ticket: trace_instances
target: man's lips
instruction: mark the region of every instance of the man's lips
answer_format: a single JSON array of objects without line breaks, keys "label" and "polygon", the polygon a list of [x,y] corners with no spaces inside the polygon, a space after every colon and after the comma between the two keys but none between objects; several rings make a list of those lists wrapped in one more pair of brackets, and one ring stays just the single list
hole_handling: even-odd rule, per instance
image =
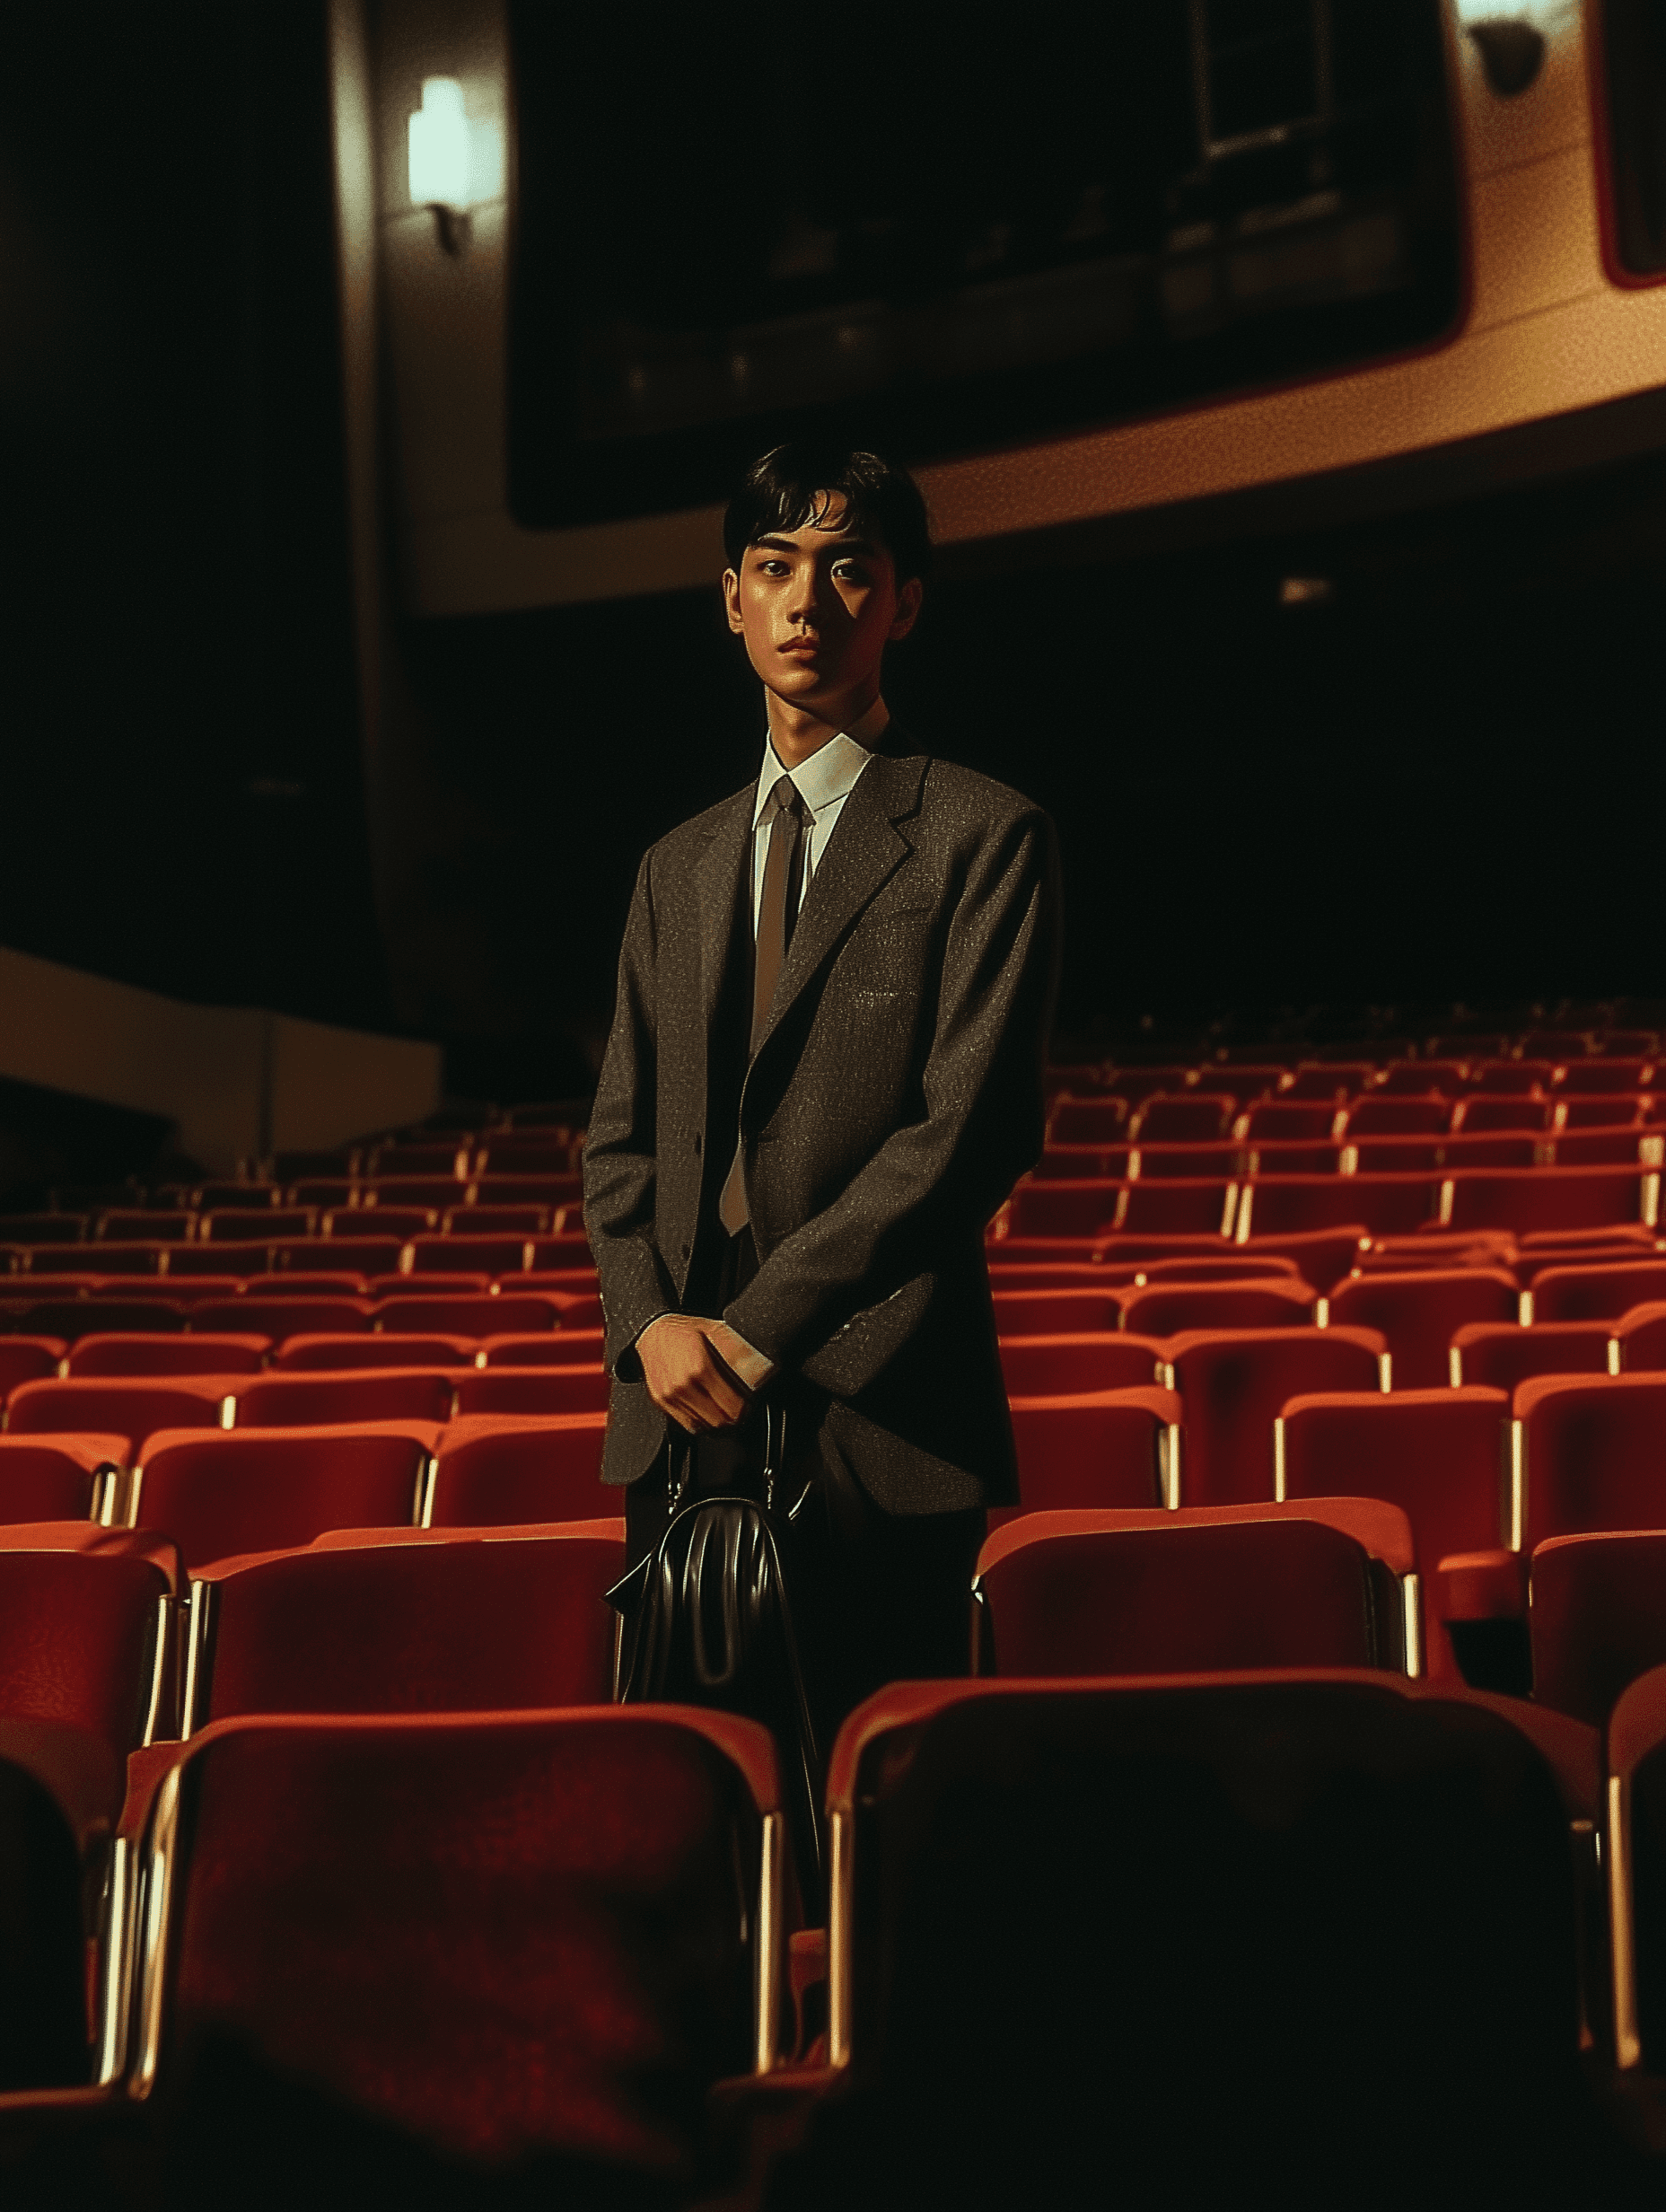
[{"label": "man's lips", "polygon": [[821,651],[821,643],[818,637],[794,637],[786,641],[778,647],[778,651],[785,655],[805,658],[813,657]]}]

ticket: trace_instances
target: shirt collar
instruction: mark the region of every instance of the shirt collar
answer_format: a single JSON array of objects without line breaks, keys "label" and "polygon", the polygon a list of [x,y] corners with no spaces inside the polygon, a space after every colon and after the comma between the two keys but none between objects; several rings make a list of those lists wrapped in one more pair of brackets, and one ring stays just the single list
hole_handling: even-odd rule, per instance
[{"label": "shirt collar", "polygon": [[755,797],[754,827],[782,773],[789,773],[802,800],[813,814],[846,797],[872,757],[872,749],[889,724],[890,715],[882,699],[876,699],[848,731],[837,733],[795,769],[785,771],[768,738]]}]

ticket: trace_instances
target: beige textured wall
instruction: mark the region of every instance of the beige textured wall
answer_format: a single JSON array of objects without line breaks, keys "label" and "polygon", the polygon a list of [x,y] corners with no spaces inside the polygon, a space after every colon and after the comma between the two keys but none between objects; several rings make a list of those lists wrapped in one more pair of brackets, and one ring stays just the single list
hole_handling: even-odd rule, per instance
[{"label": "beige textured wall", "polygon": [[0,949],[0,1075],[163,1116],[176,1123],[179,1146],[214,1172],[228,1172],[267,1141],[277,1148],[322,1147],[425,1116],[439,1103],[442,1075],[440,1049],[430,1044],[361,1033],[256,1010],[194,1005],[9,950]]}]

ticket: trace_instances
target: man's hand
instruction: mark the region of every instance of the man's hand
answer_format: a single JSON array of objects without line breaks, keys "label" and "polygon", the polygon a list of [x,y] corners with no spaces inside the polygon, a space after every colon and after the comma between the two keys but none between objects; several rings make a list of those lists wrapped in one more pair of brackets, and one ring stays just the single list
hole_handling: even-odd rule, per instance
[{"label": "man's hand", "polygon": [[656,1318],[636,1340],[636,1348],[652,1402],[690,1434],[734,1426],[746,1412],[752,1392],[773,1373],[772,1363],[748,1345],[721,1321],[667,1313]]}]

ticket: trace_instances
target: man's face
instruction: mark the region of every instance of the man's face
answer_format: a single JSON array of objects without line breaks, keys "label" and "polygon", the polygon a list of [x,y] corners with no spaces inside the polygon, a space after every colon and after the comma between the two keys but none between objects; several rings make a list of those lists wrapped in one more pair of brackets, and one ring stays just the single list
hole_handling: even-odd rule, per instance
[{"label": "man's face", "polygon": [[730,628],[744,638],[750,664],[767,689],[785,703],[822,718],[839,718],[848,701],[864,707],[877,693],[880,663],[887,642],[906,635],[917,616],[922,591],[917,578],[898,587],[892,557],[886,548],[849,523],[844,495],[832,492],[819,500],[816,515],[794,531],[765,536],[747,548],[739,571],[725,571],[723,587]]}]

